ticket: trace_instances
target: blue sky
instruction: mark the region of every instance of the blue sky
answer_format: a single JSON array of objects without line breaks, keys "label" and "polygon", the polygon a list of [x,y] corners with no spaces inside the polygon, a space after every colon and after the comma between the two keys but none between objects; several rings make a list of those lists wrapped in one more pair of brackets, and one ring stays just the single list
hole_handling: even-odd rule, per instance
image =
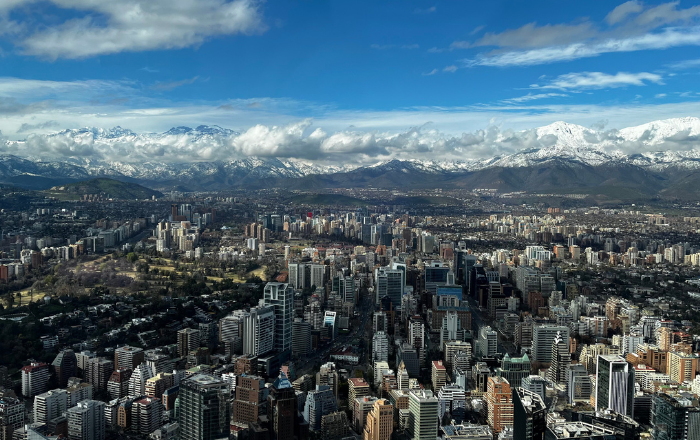
[{"label": "blue sky", "polygon": [[[128,0],[112,2],[89,0],[7,0],[0,3],[0,130],[9,140],[50,133],[64,128],[125,126],[139,132],[162,131],[177,125],[217,124],[252,136],[256,133],[267,138],[256,140],[261,148],[284,142],[289,131],[303,139],[320,129],[324,139],[342,133],[400,135],[418,127],[433,137],[462,136],[493,125],[501,129],[525,130],[560,120],[592,127],[622,128],[659,119],[699,114],[700,6],[697,2],[521,1],[478,1],[456,0],[423,1],[199,0]],[[342,148],[355,148],[352,140]]]}]

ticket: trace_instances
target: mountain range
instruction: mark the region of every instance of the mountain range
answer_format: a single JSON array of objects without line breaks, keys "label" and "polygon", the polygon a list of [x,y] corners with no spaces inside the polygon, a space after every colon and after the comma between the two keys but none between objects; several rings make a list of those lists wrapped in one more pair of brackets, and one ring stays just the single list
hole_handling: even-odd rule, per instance
[{"label": "mountain range", "polygon": [[[342,164],[328,166],[303,160],[253,157],[202,162],[116,161],[96,160],[76,154],[67,159],[51,160],[31,155],[0,155],[0,182],[32,189],[46,189],[57,185],[99,177],[138,183],[157,190],[216,190],[239,188],[281,187],[291,189],[335,188],[339,187],[496,189],[500,192],[529,192],[597,194],[615,200],[662,198],[694,199],[700,196],[700,118],[687,117],[657,121],[619,130],[596,130],[559,121],[527,132],[532,147],[483,159],[455,160],[387,160],[368,165]],[[98,144],[107,145],[118,152],[121,145],[138,145],[149,148],[180,143],[196,148],[226,142],[240,134],[217,126],[200,126],[195,128],[175,127],[163,133],[138,134],[120,127],[109,129],[86,128],[66,130],[45,136],[49,141],[53,137],[83,148]],[[5,140],[5,151],[27,151],[20,148],[26,141]],[[522,133],[500,134],[493,144],[503,145],[508,142],[507,136],[526,136]]]}]

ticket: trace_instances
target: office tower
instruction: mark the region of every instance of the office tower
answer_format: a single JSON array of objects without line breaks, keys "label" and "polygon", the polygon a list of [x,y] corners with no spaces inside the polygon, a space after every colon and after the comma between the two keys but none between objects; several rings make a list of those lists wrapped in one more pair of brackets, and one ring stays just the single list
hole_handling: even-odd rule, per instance
[{"label": "office tower", "polygon": [[319,264],[312,264],[310,267],[310,283],[311,287],[322,288],[325,284],[325,272],[326,266]]},{"label": "office tower", "polygon": [[353,277],[347,276],[349,277],[340,277],[339,282],[339,294],[344,302],[355,304],[357,301],[355,289],[355,282]]},{"label": "office tower", "polygon": [[398,366],[396,378],[397,378],[397,385],[399,390],[409,391],[409,387],[410,377],[408,372],[403,361]]},{"label": "office tower", "polygon": [[288,263],[288,283],[293,289],[297,289],[302,290],[307,287],[305,283],[305,279],[306,265],[297,263]]},{"label": "office tower", "polygon": [[419,440],[435,440],[439,421],[439,404],[438,400],[431,391],[421,390],[414,390],[409,392],[409,412],[406,430],[410,434],[412,439]]},{"label": "office tower", "polygon": [[551,363],[547,373],[550,380],[557,384],[562,383],[565,381],[566,370],[571,363],[571,355],[569,351],[569,343],[568,339],[564,340],[561,334],[557,334],[557,335],[552,343]]},{"label": "office tower", "polygon": [[274,350],[275,327],[276,319],[273,306],[258,306],[251,309],[244,322],[243,339],[243,353],[247,355],[257,356],[259,357],[268,353]]},{"label": "office tower", "polygon": [[352,425],[355,432],[363,432],[368,414],[372,410],[374,403],[379,399],[373,396],[363,396],[358,398],[357,398],[352,402],[353,416]]},{"label": "office tower", "polygon": [[509,383],[505,379],[497,377],[489,377],[487,384],[487,391],[486,398],[488,410],[488,423],[494,433],[500,433],[504,428],[513,426],[513,412],[512,391]]},{"label": "office tower", "polygon": [[388,361],[389,353],[389,342],[387,334],[383,331],[379,331],[374,333],[372,340],[372,361],[378,360],[381,361]]},{"label": "office tower", "polygon": [[671,395],[664,393],[659,393],[653,397],[652,415],[651,422],[653,429],[653,439],[656,440],[696,439],[700,438],[700,408],[698,405],[698,400],[687,394]]},{"label": "office tower", "polygon": [[471,358],[472,352],[472,346],[470,342],[462,341],[449,341],[444,344],[444,363],[449,372],[454,372],[455,365],[454,364],[454,358],[456,354],[461,352],[467,354],[469,358]]},{"label": "office tower", "polygon": [[389,440],[393,432],[393,406],[385,399],[377,399],[374,403],[372,408],[368,414],[367,419],[364,425],[364,431],[363,440]]},{"label": "office tower", "polygon": [[449,413],[450,417],[457,423],[461,423],[464,419],[466,410],[466,393],[464,387],[456,384],[447,384],[441,388],[437,396],[439,401],[439,419],[442,420],[445,414]]},{"label": "office tower", "polygon": [[614,355],[600,355],[598,358],[596,380],[596,401],[595,407],[596,411],[602,411],[609,408],[619,413],[632,417],[633,415],[633,401],[635,389],[635,380],[634,369],[625,359],[620,356]]},{"label": "office tower", "polygon": [[321,421],[323,416],[337,411],[337,405],[336,398],[331,388],[327,385],[317,385],[315,390],[308,392],[304,408],[304,419],[309,425],[310,431],[319,431],[321,428]]},{"label": "office tower", "polygon": [[323,323],[323,327],[328,329],[329,338],[332,340],[337,336],[338,326],[338,321],[337,323],[338,316],[337,312],[333,311],[326,311],[324,314]]},{"label": "office tower", "polygon": [[292,325],[292,353],[295,358],[303,358],[311,352],[312,343],[311,338],[311,331],[312,327],[310,323],[304,321],[300,318],[295,318],[295,319]]},{"label": "office tower", "polygon": [[508,381],[512,388],[520,387],[523,378],[530,376],[531,366],[530,360],[527,354],[524,354],[521,358],[511,357],[507,352],[501,362],[501,367],[496,369],[496,376],[504,378]]},{"label": "office tower", "polygon": [[420,363],[417,350],[411,345],[407,343],[403,343],[397,351],[396,360],[396,364],[399,365],[403,362],[404,365],[410,376],[416,378],[420,377]]},{"label": "office tower", "polygon": [[322,416],[321,423],[321,438],[324,439],[334,440],[335,439],[340,440],[346,438],[349,433],[349,426],[346,413],[343,411],[337,411],[332,413]]},{"label": "office tower", "polygon": [[34,396],[34,423],[47,423],[51,420],[62,415],[68,409],[68,395],[65,389],[56,389]]},{"label": "office tower", "polygon": [[513,388],[513,440],[544,440],[546,431],[546,422],[547,408],[542,398],[539,394],[520,388]]},{"label": "office tower", "polygon": [[190,328],[184,328],[186,329],[179,330],[177,334],[177,339],[178,349],[177,347],[178,356],[182,357],[186,357],[190,352],[195,350],[200,347],[200,333],[198,330]]},{"label": "office tower", "polygon": [[74,351],[69,348],[58,353],[52,364],[54,368],[59,388],[65,388],[70,377],[77,377],[77,359]]},{"label": "office tower", "polygon": [[339,380],[339,374],[335,365],[333,362],[328,362],[320,367],[319,371],[316,375],[316,385],[325,385],[329,386],[332,391],[336,399],[338,394]]},{"label": "office tower", "polygon": [[568,341],[569,337],[569,328],[565,326],[545,325],[541,325],[533,328],[532,356],[534,362],[547,363],[551,363],[552,349],[552,344],[558,334],[563,340]]},{"label": "office tower", "polygon": [[348,381],[348,402],[354,402],[356,399],[370,394],[370,388],[369,383],[362,378],[349,378]]},{"label": "office tower", "polygon": [[179,440],[211,440],[220,438],[223,434],[228,432],[229,420],[227,414],[227,398],[229,394],[226,383],[217,377],[204,374],[197,374],[181,381],[176,406],[176,410],[180,430],[179,435]]},{"label": "office tower", "polygon": [[498,352],[497,345],[497,332],[493,330],[490,326],[484,326],[480,328],[479,334],[479,338],[477,343],[478,351],[478,355],[482,357],[489,357],[493,356]]},{"label": "office tower", "polygon": [[129,395],[136,397],[145,395],[146,381],[153,377],[151,370],[145,365],[147,364],[142,363],[135,368],[131,375],[129,379]]},{"label": "office tower", "polygon": [[261,415],[259,412],[264,402],[263,394],[265,389],[265,382],[263,378],[258,376],[244,376],[239,377],[236,386],[236,397],[233,403],[231,420],[234,422],[257,423]]},{"label": "office tower", "polygon": [[21,369],[22,393],[25,397],[30,398],[47,391],[47,387],[49,378],[49,364],[32,362],[30,365],[25,366]]},{"label": "office tower", "polygon": [[688,354],[670,351],[667,356],[667,373],[672,381],[679,384],[687,381],[689,382],[695,379],[699,361],[698,355],[694,354]]},{"label": "office tower", "polygon": [[162,424],[163,406],[160,399],[153,397],[143,397],[133,402],[131,408],[132,413],[131,420],[131,427],[132,431],[137,432],[141,435],[146,436],[158,429]]},{"label": "office tower", "polygon": [[129,369],[124,368],[113,371],[107,383],[107,389],[112,399],[118,399],[129,395],[129,381],[132,371]]},{"label": "office tower", "polygon": [[426,335],[425,322],[419,317],[415,316],[410,318],[409,322],[408,337],[408,341],[416,350],[418,355],[420,366],[425,366],[426,358],[426,340],[425,342]]},{"label": "office tower", "polygon": [[270,388],[270,392],[267,398],[267,414],[270,425],[270,432],[272,440],[293,440],[296,423],[297,405],[297,399],[295,391],[285,373],[281,372],[279,376]]},{"label": "office tower", "polygon": [[235,354],[241,354],[243,345],[243,325],[246,314],[243,310],[239,310],[221,319],[219,323],[219,342],[225,346],[230,343],[230,353],[227,353],[228,356]]},{"label": "office tower", "polygon": [[269,307],[272,307],[275,315],[274,340],[274,350],[281,352],[292,349],[292,325],[294,313],[294,288],[286,284],[268,282],[264,289],[264,304]]},{"label": "office tower", "polygon": [[401,298],[405,290],[405,272],[400,269],[391,269],[383,267],[375,270],[376,296],[375,302],[378,305],[383,297],[388,296],[395,309],[401,306]]},{"label": "office tower", "polygon": [[71,408],[67,410],[66,415],[68,423],[68,438],[71,440],[105,440],[105,403],[94,400],[85,400],[78,403],[76,407]]},{"label": "office tower", "polygon": [[437,361],[432,361],[431,366],[431,377],[433,389],[434,394],[437,394],[440,390],[446,384],[447,380],[447,372],[442,360]]},{"label": "office tower", "polygon": [[566,372],[566,387],[569,404],[573,405],[577,402],[589,402],[593,389],[593,384],[584,366],[580,364],[574,364],[569,366]]},{"label": "office tower", "polygon": [[145,360],[144,353],[141,348],[128,346],[123,346],[115,349],[114,360],[114,366],[115,370],[121,369],[123,368],[133,370]]}]

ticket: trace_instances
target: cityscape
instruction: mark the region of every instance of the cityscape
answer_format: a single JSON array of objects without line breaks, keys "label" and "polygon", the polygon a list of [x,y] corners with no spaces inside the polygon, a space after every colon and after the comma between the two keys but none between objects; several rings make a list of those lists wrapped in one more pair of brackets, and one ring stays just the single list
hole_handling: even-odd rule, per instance
[{"label": "cityscape", "polygon": [[0,440],[560,440],[700,440],[700,89],[700,5],[695,2],[494,2],[231,0],[12,0],[0,5]]}]

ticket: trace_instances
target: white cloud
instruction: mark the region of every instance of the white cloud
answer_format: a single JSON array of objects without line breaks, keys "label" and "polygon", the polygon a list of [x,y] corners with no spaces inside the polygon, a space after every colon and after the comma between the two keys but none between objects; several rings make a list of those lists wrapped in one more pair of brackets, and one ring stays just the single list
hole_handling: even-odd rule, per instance
[{"label": "white cloud", "polygon": [[[123,52],[132,52],[162,49],[176,49],[197,46],[214,37],[238,34],[253,34],[264,32],[267,28],[262,19],[260,2],[256,0],[145,0],[106,1],[82,0],[49,0],[59,8],[86,13],[85,17],[70,19],[56,25],[51,24],[21,39],[17,44],[28,54],[50,59],[65,58],[81,58]],[[10,11],[20,3],[16,2],[6,7],[6,11]]]},{"label": "white cloud", "polygon": [[535,94],[529,93],[526,95],[514,98],[503,100],[504,103],[519,103],[531,101],[535,100],[551,98],[558,97],[568,97],[569,95],[561,93],[547,93]]},{"label": "white cloud", "polygon": [[489,46],[519,48],[541,47],[551,45],[560,45],[578,41],[592,36],[595,32],[591,23],[586,22],[573,25],[564,24],[548,25],[539,26],[535,23],[529,23],[517,29],[508,30],[501,33],[487,33],[480,39],[471,45],[458,42],[453,43],[453,47],[472,47]]},{"label": "white cloud", "polygon": [[667,65],[668,68],[679,70],[691,69],[700,66],[700,59],[687,59],[689,60],[684,60]]},{"label": "white cloud", "polygon": [[557,89],[561,90],[574,89],[592,89],[615,88],[629,86],[643,86],[649,83],[663,84],[663,78],[657,74],[646,72],[635,73],[619,72],[613,75],[600,72],[580,72],[561,75],[546,84],[532,84],[530,87],[534,89]]},{"label": "white cloud", "polygon": [[630,16],[637,14],[643,10],[643,6],[640,1],[634,0],[630,0],[618,6],[611,11],[605,18],[605,20],[608,24],[613,25],[618,23],[624,20]]},{"label": "white cloud", "polygon": [[424,76],[430,76],[434,75],[438,73],[438,69],[434,69],[426,73],[421,74]]},{"label": "white cloud", "polygon": [[414,10],[414,14],[430,14],[435,12],[437,8],[435,7],[437,6],[431,6],[433,7],[423,8],[418,8]]},{"label": "white cloud", "polygon": [[700,45],[700,26],[690,28],[670,28],[660,32],[622,39],[611,39],[597,43],[576,43],[568,45],[547,47],[522,51],[514,51],[490,55],[482,55],[474,59],[464,60],[467,66],[492,66],[499,67],[535,65],[574,60],[584,58],[596,57],[602,54],[610,53],[629,52],[645,50],[657,50],[692,45]]},{"label": "white cloud", "polygon": [[660,98],[664,98],[668,95],[665,93],[659,93],[661,94],[657,94],[656,93],[655,98],[662,99]]},{"label": "white cloud", "polygon": [[443,72],[447,72],[452,73],[456,72],[458,69],[458,67],[454,65],[449,65],[451,66],[445,66],[447,67],[443,68]]}]

